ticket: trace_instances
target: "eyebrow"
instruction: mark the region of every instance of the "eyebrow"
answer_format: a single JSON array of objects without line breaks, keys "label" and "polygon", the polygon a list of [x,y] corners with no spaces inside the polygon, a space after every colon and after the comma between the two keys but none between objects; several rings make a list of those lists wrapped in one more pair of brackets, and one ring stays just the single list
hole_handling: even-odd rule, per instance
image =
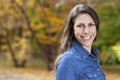
[{"label": "eyebrow", "polygon": [[[95,24],[95,22],[88,22],[88,25],[90,23]],[[81,24],[83,24],[83,22],[79,22],[78,25]]]}]

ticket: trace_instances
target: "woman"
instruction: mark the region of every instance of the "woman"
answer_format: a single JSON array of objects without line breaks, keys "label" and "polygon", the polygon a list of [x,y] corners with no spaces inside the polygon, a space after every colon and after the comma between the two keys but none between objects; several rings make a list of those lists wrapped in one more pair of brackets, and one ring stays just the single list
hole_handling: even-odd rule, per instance
[{"label": "woman", "polygon": [[65,28],[62,40],[60,50],[61,57],[58,58],[56,62],[56,80],[106,80],[105,77],[105,76],[97,60],[97,53],[98,55],[97,49],[93,47],[93,41],[95,41],[99,28],[99,19],[96,13],[93,9],[86,5],[80,4],[78,5],[76,5],[70,12],[67,19],[67,23]]}]

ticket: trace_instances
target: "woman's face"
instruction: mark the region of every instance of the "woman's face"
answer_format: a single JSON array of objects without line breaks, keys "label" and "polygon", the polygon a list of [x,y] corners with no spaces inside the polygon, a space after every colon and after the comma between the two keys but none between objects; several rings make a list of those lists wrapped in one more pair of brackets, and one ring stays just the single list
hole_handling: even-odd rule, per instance
[{"label": "woman's face", "polygon": [[82,46],[86,48],[91,48],[93,42],[95,38],[97,33],[95,23],[91,16],[89,14],[85,13],[86,14],[81,14],[77,17],[76,18],[74,22],[74,32],[75,38],[79,41],[77,42],[81,43]]}]

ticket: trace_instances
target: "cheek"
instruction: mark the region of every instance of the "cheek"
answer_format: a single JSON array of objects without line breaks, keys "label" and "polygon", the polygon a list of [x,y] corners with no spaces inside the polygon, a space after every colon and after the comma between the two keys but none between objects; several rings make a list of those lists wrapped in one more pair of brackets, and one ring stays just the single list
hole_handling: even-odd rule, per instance
[{"label": "cheek", "polygon": [[77,27],[74,27],[74,33],[81,33],[81,29]]},{"label": "cheek", "polygon": [[74,35],[78,35],[79,33],[78,29],[74,28]]},{"label": "cheek", "polygon": [[97,33],[97,32],[96,28],[92,29],[91,31],[95,36]]},{"label": "cheek", "polygon": [[79,38],[81,33],[82,32],[78,29],[76,29],[75,28],[74,33],[75,38]]}]

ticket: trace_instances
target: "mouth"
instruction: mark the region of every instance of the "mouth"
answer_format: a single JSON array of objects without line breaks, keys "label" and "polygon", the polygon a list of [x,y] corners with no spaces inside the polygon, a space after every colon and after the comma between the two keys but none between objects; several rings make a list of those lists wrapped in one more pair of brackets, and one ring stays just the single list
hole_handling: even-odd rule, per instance
[{"label": "mouth", "polygon": [[84,40],[89,40],[93,37],[89,35],[90,36],[82,36],[80,37]]}]

